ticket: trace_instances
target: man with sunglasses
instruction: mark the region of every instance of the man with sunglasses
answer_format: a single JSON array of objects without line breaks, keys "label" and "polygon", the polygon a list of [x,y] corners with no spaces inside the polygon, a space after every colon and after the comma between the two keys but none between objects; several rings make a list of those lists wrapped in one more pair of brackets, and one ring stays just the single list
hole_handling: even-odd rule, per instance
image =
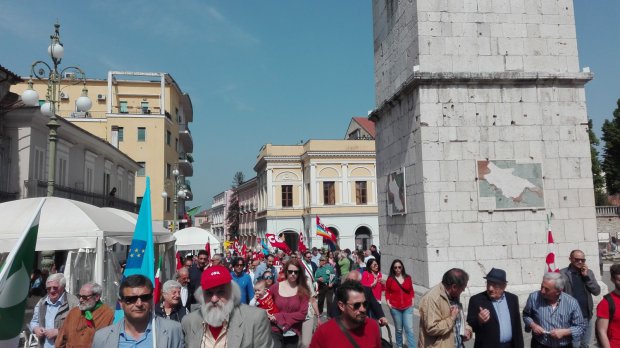
[{"label": "man with sunglasses", "polygon": [[381,348],[381,336],[379,327],[377,322],[367,317],[368,303],[361,283],[355,281],[347,280],[338,287],[336,292],[336,296],[341,315],[328,321],[317,329],[314,334],[309,347],[312,348],[334,347],[336,345],[340,347]]},{"label": "man with sunglasses", "polygon": [[232,263],[233,267],[233,271],[231,273],[232,279],[236,282],[239,287],[241,291],[241,303],[248,304],[251,299],[254,298],[254,291],[252,281],[249,275],[245,271],[245,260],[241,257],[236,257]]},{"label": "man with sunglasses", "polygon": [[220,347],[237,347],[250,348],[255,347],[268,348],[272,347],[273,343],[270,332],[270,325],[265,311],[241,303],[241,295],[239,287],[233,280],[227,267],[219,265],[210,267],[202,273],[201,290],[202,296],[196,296],[201,308],[188,314],[182,321],[182,325],[185,336],[185,346],[190,347],[213,348]]},{"label": "man with sunglasses", "polygon": [[79,305],[70,311],[64,323],[61,327],[55,342],[55,348],[74,347],[86,347],[91,346],[96,331],[113,323],[114,315],[114,311],[108,306],[100,301],[103,288],[98,284],[94,282],[88,282],[82,286],[79,292]]},{"label": "man with sunglasses", "polygon": [[570,262],[569,266],[560,270],[563,277],[565,285],[564,292],[574,297],[579,304],[583,317],[587,324],[585,333],[582,335],[580,345],[581,348],[589,347],[590,341],[592,340],[593,326],[592,318],[593,314],[593,296],[598,296],[601,290],[592,271],[587,267],[585,255],[582,250],[572,250],[569,257]]},{"label": "man with sunglasses", "polygon": [[154,316],[153,311],[153,285],[150,279],[139,274],[126,277],[121,283],[119,291],[119,302],[124,313],[124,318],[115,323],[100,330],[95,333],[93,348],[115,348],[119,347],[150,348],[184,348],[182,327],[178,322]]},{"label": "man with sunglasses", "polygon": [[273,254],[269,254],[264,261],[257,266],[255,272],[255,281],[261,278],[264,272],[269,271],[273,274],[278,274],[274,265],[275,256]]},{"label": "man with sunglasses", "polygon": [[39,340],[39,345],[45,348],[50,348],[54,347],[56,338],[60,329],[72,308],[78,306],[79,302],[77,297],[65,291],[66,279],[62,273],[54,273],[49,276],[46,281],[46,287],[47,295],[39,300],[35,306],[33,312],[33,316],[29,325],[31,332],[35,334]]}]

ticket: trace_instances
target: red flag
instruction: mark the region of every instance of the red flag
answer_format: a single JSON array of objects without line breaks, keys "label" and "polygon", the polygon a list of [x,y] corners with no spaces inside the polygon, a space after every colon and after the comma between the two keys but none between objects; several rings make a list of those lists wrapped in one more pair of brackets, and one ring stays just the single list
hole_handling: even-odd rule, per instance
[{"label": "red flag", "polygon": [[304,243],[303,238],[303,233],[300,232],[299,235],[298,245],[298,249],[301,253],[305,253],[307,250],[307,248]]},{"label": "red flag", "polygon": [[289,247],[285,242],[277,240],[275,235],[273,234],[266,234],[265,236],[269,242],[273,247],[281,249],[286,253],[290,253],[290,251],[291,251]]},{"label": "red flag", "polygon": [[210,242],[207,242],[205,246],[205,250],[207,253],[208,259],[212,258],[210,256]]},{"label": "red flag", "polygon": [[181,256],[180,252],[177,251],[176,256],[176,268],[177,270],[183,267],[184,265],[184,263]]},{"label": "red flag", "polygon": [[161,254],[158,261],[158,265],[154,280],[155,280],[153,295],[154,301],[155,304],[159,303],[160,296],[161,292],[161,287],[162,285],[160,280],[161,270],[162,258]]},{"label": "red flag", "polygon": [[548,253],[546,257],[546,272],[560,272],[555,262],[555,255],[556,245],[555,247],[551,226],[551,221],[549,216],[547,216],[548,228],[547,238],[548,248]]},{"label": "red flag", "polygon": [[247,246],[244,244],[242,248],[241,253],[241,254],[244,259],[247,255]]}]

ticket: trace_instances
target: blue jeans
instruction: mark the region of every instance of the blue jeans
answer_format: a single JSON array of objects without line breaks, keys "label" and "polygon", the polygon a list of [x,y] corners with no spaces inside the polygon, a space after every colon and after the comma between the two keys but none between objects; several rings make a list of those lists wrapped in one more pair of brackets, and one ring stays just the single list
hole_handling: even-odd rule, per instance
[{"label": "blue jeans", "polygon": [[410,348],[415,348],[416,346],[414,335],[413,324],[413,306],[409,307],[409,308],[402,310],[391,308],[390,311],[394,322],[395,330],[395,334],[397,347],[403,347],[403,331],[404,329],[407,339],[407,346]]}]

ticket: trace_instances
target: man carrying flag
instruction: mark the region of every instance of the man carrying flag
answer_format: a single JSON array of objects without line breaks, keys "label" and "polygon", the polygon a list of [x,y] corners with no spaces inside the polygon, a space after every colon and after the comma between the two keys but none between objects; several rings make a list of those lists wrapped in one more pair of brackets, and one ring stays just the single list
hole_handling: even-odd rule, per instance
[{"label": "man carrying flag", "polygon": [[40,214],[45,198],[43,198],[35,210],[30,220],[20,238],[7,258],[0,272],[0,323],[0,347],[17,347],[25,313],[27,296],[29,291],[30,277],[34,269],[35,249],[38,232]]}]

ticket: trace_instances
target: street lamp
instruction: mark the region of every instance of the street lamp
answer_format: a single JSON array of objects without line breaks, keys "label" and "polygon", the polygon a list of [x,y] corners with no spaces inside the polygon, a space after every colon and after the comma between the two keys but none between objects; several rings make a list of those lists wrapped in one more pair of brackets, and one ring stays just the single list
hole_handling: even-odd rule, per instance
[{"label": "street lamp", "polygon": [[[183,182],[181,182],[182,178],[178,169],[174,168],[172,172],[173,180],[173,191],[174,193],[172,203],[173,201],[173,226],[172,233],[176,232],[177,227],[178,209],[177,207],[179,198],[183,200],[187,197],[187,192],[185,186]],[[161,193],[161,196],[165,199],[169,196],[166,190]]]},{"label": "street lamp", "polygon": [[55,180],[56,149],[57,139],[57,130],[60,126],[57,120],[56,112],[59,108],[60,95],[62,82],[73,82],[66,85],[74,85],[80,82],[83,83],[82,95],[75,101],[77,112],[87,112],[92,107],[92,102],[87,94],[86,81],[85,73],[77,66],[66,67],[59,72],[58,67],[64,55],[64,47],[60,40],[60,35],[59,31],[60,25],[56,22],[54,34],[50,36],[51,42],[48,48],[48,53],[53,62],[53,67],[43,61],[35,61],[31,66],[31,74],[28,83],[28,88],[23,92],[21,97],[24,104],[28,106],[39,106],[39,97],[37,92],[33,88],[32,76],[40,80],[47,78],[47,86],[46,101],[40,107],[42,113],[50,118],[47,124],[49,131],[48,139],[49,145],[47,196],[53,196]]}]

